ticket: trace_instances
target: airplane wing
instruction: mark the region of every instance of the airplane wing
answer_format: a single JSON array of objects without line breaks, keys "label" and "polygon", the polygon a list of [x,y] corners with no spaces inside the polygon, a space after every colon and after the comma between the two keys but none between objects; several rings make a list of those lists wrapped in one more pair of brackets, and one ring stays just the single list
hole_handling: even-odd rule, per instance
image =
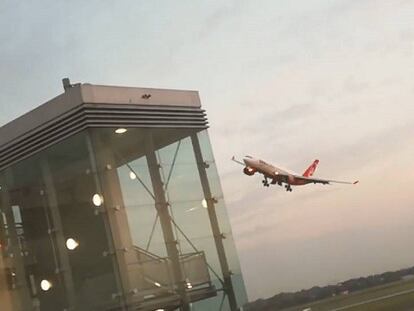
[{"label": "airplane wing", "polygon": [[241,165],[245,166],[246,165],[242,162],[236,159],[234,155],[231,159],[233,161]]},{"label": "airplane wing", "polygon": [[301,180],[307,181],[312,183],[329,184],[333,183],[350,184],[356,184],[359,182],[358,180],[353,182],[346,181],[342,181],[323,179],[310,177],[306,177],[297,175],[294,175],[295,178]]}]

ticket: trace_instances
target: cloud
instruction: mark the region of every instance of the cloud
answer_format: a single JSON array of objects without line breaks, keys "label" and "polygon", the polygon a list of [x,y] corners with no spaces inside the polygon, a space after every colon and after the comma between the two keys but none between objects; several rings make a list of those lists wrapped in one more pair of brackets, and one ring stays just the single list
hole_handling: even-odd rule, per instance
[{"label": "cloud", "polygon": [[202,39],[211,35],[220,28],[221,25],[227,21],[234,18],[239,15],[246,0],[238,1],[234,1],[234,0],[229,3],[222,3],[211,13],[203,19],[200,29],[197,35],[197,39]]}]

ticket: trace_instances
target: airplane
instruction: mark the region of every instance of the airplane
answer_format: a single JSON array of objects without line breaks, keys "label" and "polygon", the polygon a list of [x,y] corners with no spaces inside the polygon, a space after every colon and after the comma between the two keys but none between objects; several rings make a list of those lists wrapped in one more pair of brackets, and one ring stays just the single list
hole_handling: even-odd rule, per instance
[{"label": "airplane", "polygon": [[[356,184],[360,181],[349,182],[316,178],[312,177],[319,163],[319,160],[314,160],[312,164],[308,167],[302,175],[290,171],[270,164],[262,160],[247,155],[243,158],[243,162],[239,161],[233,155],[232,160],[235,162],[244,166],[243,173],[249,176],[251,176],[257,172],[264,175],[264,179],[262,182],[265,187],[269,187],[270,184],[274,185],[277,184],[282,187],[285,182],[284,186],[287,192],[292,192],[292,186],[299,186],[311,183],[316,184],[328,184],[333,183],[352,184]],[[269,179],[271,180],[269,185]]]}]

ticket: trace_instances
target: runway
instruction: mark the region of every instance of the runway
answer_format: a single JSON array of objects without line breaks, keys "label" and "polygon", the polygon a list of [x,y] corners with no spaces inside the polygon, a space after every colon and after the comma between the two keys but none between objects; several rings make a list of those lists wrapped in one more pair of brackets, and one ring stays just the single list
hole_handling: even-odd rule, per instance
[{"label": "runway", "polygon": [[369,299],[364,301],[352,304],[338,308],[333,309],[330,311],[337,311],[344,310],[359,306],[388,299],[391,298],[412,293],[414,292],[414,288],[412,289],[411,289],[399,292],[393,294],[385,295],[381,297]]}]

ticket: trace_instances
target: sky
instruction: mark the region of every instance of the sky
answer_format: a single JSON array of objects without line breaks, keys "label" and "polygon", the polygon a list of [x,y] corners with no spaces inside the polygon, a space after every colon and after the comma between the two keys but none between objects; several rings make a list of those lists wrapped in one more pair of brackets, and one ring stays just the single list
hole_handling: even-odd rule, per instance
[{"label": "sky", "polygon": [[[61,78],[70,77],[73,82],[198,90],[204,107],[209,115],[211,138],[250,300],[267,297],[282,291],[292,291],[317,285],[333,284],[350,278],[414,266],[412,239],[414,232],[414,168],[414,1],[357,0],[261,1],[141,1],[77,0],[67,1],[45,0],[40,2],[1,0],[0,8],[0,124],[4,124],[62,92]],[[291,194],[278,187],[263,188],[259,176],[248,177],[242,174],[241,167],[229,160],[234,155],[241,156],[249,154],[302,173],[315,158],[321,160],[315,176],[346,180],[360,179],[358,186],[335,185],[331,186],[311,185],[295,188]]]}]

